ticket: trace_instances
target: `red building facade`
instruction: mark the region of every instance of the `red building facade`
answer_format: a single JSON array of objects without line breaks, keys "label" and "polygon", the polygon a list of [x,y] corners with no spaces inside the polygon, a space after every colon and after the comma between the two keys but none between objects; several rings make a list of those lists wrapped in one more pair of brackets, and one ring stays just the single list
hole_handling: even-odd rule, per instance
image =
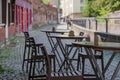
[{"label": "red building facade", "polygon": [[21,33],[20,32],[28,31],[29,27],[32,22],[32,7],[31,3],[28,2],[24,0],[16,0],[15,5],[15,21],[17,29],[17,32]]},{"label": "red building facade", "polygon": [[5,41],[11,39],[9,38],[16,35],[16,33],[20,33],[24,31],[28,31],[30,24],[31,26],[32,20],[32,4],[27,0],[0,0],[0,46],[5,43],[7,42]]}]

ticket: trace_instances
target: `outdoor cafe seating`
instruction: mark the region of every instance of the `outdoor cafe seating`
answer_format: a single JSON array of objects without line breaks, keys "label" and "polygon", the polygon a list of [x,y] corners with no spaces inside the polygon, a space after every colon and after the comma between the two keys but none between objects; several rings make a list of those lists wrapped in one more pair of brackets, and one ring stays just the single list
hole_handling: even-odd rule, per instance
[{"label": "outdoor cafe seating", "polygon": [[[93,76],[94,77],[95,75],[94,74],[85,74],[84,71],[85,70],[85,63],[86,61],[85,60],[88,59],[89,57],[87,54],[83,52],[82,47],[77,47],[77,49],[75,50],[75,53],[71,53],[74,54],[70,60],[71,63],[74,60],[74,61],[77,61],[77,70],[79,71],[81,69],[82,66],[82,70],[81,71],[82,71],[82,74],[83,76]],[[95,53],[94,56],[95,56],[96,60],[101,60],[101,67],[103,72],[104,67],[104,60],[103,60],[103,51],[100,50],[95,50],[94,54]],[[66,50],[67,50],[67,52],[69,52],[70,53],[74,47],[72,44],[68,44],[68,43],[66,44]],[[85,33],[84,32],[81,32],[79,33],[80,36],[84,36]],[[76,41],[77,39],[75,40],[75,42],[82,42],[84,39],[78,40],[78,41]],[[76,59],[74,59],[75,55],[78,55],[78,57]],[[89,41],[89,39],[88,39],[89,37],[85,38],[86,41]],[[76,54],[77,52],[78,54]],[[93,79],[92,77],[91,79]],[[69,48],[71,48],[69,49]],[[78,51],[78,52],[77,51]]]},{"label": "outdoor cafe seating", "polygon": [[[24,66],[26,66],[26,73],[27,72],[29,71],[27,70],[32,70],[28,68],[30,67],[31,60],[31,56],[32,52],[31,49],[31,42],[30,44],[29,38],[31,38],[29,34],[29,32],[24,32],[25,42],[24,52],[23,57],[22,69],[24,70]],[[44,44],[42,43],[36,43],[35,45],[37,49],[37,53],[39,54],[36,54],[42,57],[44,56],[40,54],[40,49],[38,48]],[[54,60],[55,59],[55,55],[53,54],[48,55],[50,56],[50,58]],[[42,62],[43,64],[43,61],[41,60],[36,62]],[[25,64],[26,61],[26,65]],[[27,51],[27,49],[28,49],[28,50]],[[55,65],[55,64],[54,63],[54,65]]]},{"label": "outdoor cafe seating", "polygon": [[[95,32],[94,34],[95,38],[95,42],[75,42],[74,41],[73,46],[78,47],[83,47],[85,51],[88,56],[88,58],[90,62],[91,66],[92,64],[92,69],[93,69],[96,76],[97,80],[106,80],[106,75],[107,77],[106,73],[110,71],[108,70],[111,70],[111,69],[109,69],[112,63],[113,62],[116,55],[117,54],[119,54],[120,52],[120,42],[119,44],[120,39],[119,35],[113,35],[109,33]],[[112,55],[109,57],[107,62],[105,63],[104,68],[103,70],[100,69],[100,65],[98,65],[96,58],[94,55],[94,51],[97,50],[103,51],[104,56],[105,58],[105,54],[108,54],[104,51],[112,51],[112,53],[108,53]],[[114,71],[112,68],[112,73],[112,75],[108,78],[111,80],[115,80],[116,74],[117,76],[119,69],[120,71],[120,62],[119,60],[115,61],[119,64],[113,66],[116,66]],[[95,36],[100,36],[102,38],[107,38],[107,39],[103,41],[105,42],[99,42],[97,39],[99,38]]]},{"label": "outdoor cafe seating", "polygon": [[[69,43],[69,40],[73,40],[73,42],[77,41],[81,42],[85,37],[85,39],[89,37],[83,36],[85,34],[82,32],[80,32],[80,36],[77,36],[73,34],[73,32],[71,33],[74,35],[71,35],[67,34],[69,35],[68,37],[65,33],[65,36],[64,34],[60,35],[62,34],[59,34],[55,35],[57,34],[51,35],[50,34],[46,36],[49,38],[51,44],[52,41],[53,43],[54,41],[53,45],[54,48],[56,45],[54,43],[55,43],[56,40],[56,42],[58,45],[57,46],[59,46],[60,50],[62,53],[57,53],[57,51],[56,52],[55,55],[56,55],[60,54],[60,56],[61,58],[61,55],[62,55],[64,59],[63,60],[65,61],[62,61],[60,66],[58,67],[60,67],[58,71],[61,71],[70,69],[71,72],[71,70],[75,70],[75,69],[71,61],[74,60],[74,55],[77,55],[77,52],[75,52],[79,49],[75,49],[77,50],[73,53],[72,52],[73,56],[72,58],[69,57],[70,53],[73,48],[72,44],[71,43],[69,44],[67,43],[66,45],[66,41],[64,44],[64,40],[68,40]],[[81,55],[78,59],[76,59],[78,62],[77,66],[78,68],[80,63],[79,62],[80,59],[79,59],[81,56],[83,58],[84,62],[82,63],[85,63],[85,59],[89,57],[87,55],[86,53],[86,57],[82,56]],[[101,59],[102,63],[101,61],[102,67],[103,69],[103,56],[102,55],[98,56],[96,54],[97,58],[96,56],[97,59]],[[44,32],[48,33],[57,33],[57,31],[59,32],[59,30],[58,30],[54,31],[54,32],[52,30],[50,31],[51,30],[47,31],[43,30]],[[56,56],[58,60],[59,56],[58,56]],[[97,79],[95,78],[90,78],[93,79]],[[84,66],[83,64],[83,68],[84,70]],[[57,50],[57,48],[56,49],[54,50]],[[70,48],[69,50],[67,49]],[[83,73],[82,75],[84,76]],[[55,40],[53,40],[54,38]],[[65,47],[64,45],[65,43]],[[83,69],[82,71],[84,71]]]},{"label": "outdoor cafe seating", "polygon": [[[45,47],[46,46],[40,46],[41,51],[43,55],[42,59],[46,60],[45,61],[45,63],[46,67],[45,65],[46,69],[45,67],[46,72],[45,75],[41,75],[41,74],[38,76],[34,76],[35,71],[36,70],[32,71],[32,76],[29,77],[29,80],[31,80],[32,78],[32,80],[36,78],[37,79],[38,78],[45,77],[47,78],[42,78],[42,80],[83,80],[81,73],[77,71],[62,72],[52,72],[51,67],[52,69],[51,65],[50,58]],[[37,60],[41,60],[41,57],[37,57],[36,54],[36,48],[34,38],[29,38],[29,40],[32,46],[32,53],[35,53],[33,54],[32,54],[32,58],[34,62],[36,62],[34,60],[39,59]],[[29,67],[32,67],[32,63],[31,66]],[[34,63],[33,66],[35,65]],[[30,72],[31,74],[31,71]]]},{"label": "outdoor cafe seating", "polygon": [[[103,34],[95,32],[95,39],[94,41],[96,42],[83,41],[79,41],[75,42],[74,40],[79,39],[83,40],[81,39],[88,38],[85,36],[75,36],[77,35],[71,36],[62,34],[52,35],[47,35],[52,43],[51,50],[52,48],[51,52],[47,52],[47,51],[44,44],[40,46],[39,47],[37,50],[36,43],[34,40],[34,38],[30,37],[28,38],[29,42],[31,45],[31,56],[29,72],[29,80],[31,80],[39,78],[44,80],[45,79],[52,80],[56,79],[63,80],[69,80],[67,79],[74,80],[105,80],[106,76],[105,74],[107,71],[116,54],[120,52],[119,44],[115,42],[105,40],[104,38],[105,38]],[[73,42],[68,47],[76,48],[76,47],[81,49],[80,51],[73,53],[69,51],[66,51],[66,45],[67,45],[65,40],[71,40],[69,39],[73,39]],[[105,54],[104,50],[112,50],[113,52],[112,56],[109,58],[107,63],[104,63],[104,59],[103,54]],[[90,71],[93,70],[94,74],[85,74],[84,72],[86,65],[84,64],[88,62],[85,61],[88,60],[90,61],[91,69]],[[119,61],[117,66],[116,64],[116,68],[112,75],[111,80],[114,80],[116,75],[117,75],[118,71],[120,68],[120,63]],[[70,54],[73,54],[78,56],[77,59],[77,68],[71,61],[72,58],[73,60],[73,56],[71,59]],[[59,60],[60,57],[58,56],[62,56],[62,60],[58,66],[57,58]],[[96,37],[96,35],[99,35],[102,40],[102,42],[100,42],[98,41],[98,37]],[[54,52],[53,55],[55,56],[51,56],[50,54],[47,54],[52,52]],[[98,58],[99,59],[101,63],[97,62]],[[40,55],[38,55],[38,50],[39,50]],[[116,41],[119,41],[119,37],[117,38],[118,40]],[[78,67],[81,66],[82,68],[82,69]],[[58,52],[56,51],[57,49],[58,51]],[[82,59],[82,63],[81,61]],[[42,65],[41,63],[42,61]],[[111,45],[113,46],[110,46]],[[83,53],[85,54],[82,54]],[[58,55],[59,54],[61,55]],[[78,69],[75,69],[76,68]],[[79,70],[80,69],[82,70]],[[39,75],[36,75],[37,74]]]}]

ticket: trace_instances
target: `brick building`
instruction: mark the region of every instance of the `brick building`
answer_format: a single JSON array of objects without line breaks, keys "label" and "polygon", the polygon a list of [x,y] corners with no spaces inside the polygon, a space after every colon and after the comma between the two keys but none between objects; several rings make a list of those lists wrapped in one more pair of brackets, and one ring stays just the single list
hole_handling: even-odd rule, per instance
[{"label": "brick building", "polygon": [[58,8],[54,7],[50,4],[45,4],[41,1],[43,0],[0,0],[0,46],[2,42],[3,43],[4,43],[9,40],[11,36],[15,36],[17,32],[18,33],[21,33],[25,31],[28,31],[30,26],[30,25],[35,26],[37,26],[47,24],[57,23],[58,18],[57,9]]},{"label": "brick building", "polygon": [[32,22],[32,8],[31,3],[26,0],[0,0],[0,45],[4,43],[6,43],[6,41],[9,41],[10,37],[14,36],[17,34],[15,33],[26,31],[28,30],[29,26]]},{"label": "brick building", "polygon": [[40,26],[46,24],[58,23],[57,22],[58,18],[57,9],[56,7],[52,7],[54,6],[50,4],[44,4],[42,0],[33,0],[35,1],[31,0],[31,2],[33,6],[33,21],[32,25],[36,26]]}]

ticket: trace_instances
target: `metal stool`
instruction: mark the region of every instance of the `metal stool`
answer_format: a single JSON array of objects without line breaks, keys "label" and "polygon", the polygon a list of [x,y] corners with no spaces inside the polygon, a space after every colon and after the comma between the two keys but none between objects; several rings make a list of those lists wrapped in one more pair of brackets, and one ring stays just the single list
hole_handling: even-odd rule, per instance
[{"label": "metal stool", "polygon": [[[85,70],[85,59],[88,59],[89,57],[87,54],[84,54],[83,52],[81,52],[78,54],[77,70],[79,70],[79,65],[81,69],[81,65],[82,65],[82,75],[86,77],[86,76],[92,76],[93,77],[93,76],[96,76],[94,74],[85,74],[84,71]],[[94,55],[96,59],[96,60],[100,59],[101,60],[101,68],[103,72],[104,69],[103,51],[100,50],[95,50],[95,54]],[[101,54],[98,55],[97,52],[100,52]],[[81,57],[81,60],[80,60]],[[81,63],[82,62],[82,64]],[[81,60],[82,60],[82,61]],[[80,62],[81,61],[81,62]],[[93,79],[94,79],[94,78]]]},{"label": "metal stool", "polygon": [[[29,38],[30,44],[31,42],[32,51],[30,64],[29,73],[29,80],[31,80],[32,78],[32,80],[37,78],[38,80],[38,78],[41,79],[42,77],[42,80],[46,80],[47,79],[43,79],[47,76],[44,74],[40,74],[41,70],[43,69],[45,73],[45,68],[44,70],[45,65],[44,56],[43,54],[37,53],[37,51],[35,43],[34,38]],[[55,55],[53,54],[48,54],[48,55],[50,59],[50,63],[52,67],[53,65],[53,70],[55,73]],[[44,62],[44,64],[41,66],[35,66],[38,64],[35,64],[40,62]],[[36,76],[36,71],[38,71],[38,73]],[[53,64],[52,62],[53,59]],[[41,47],[42,47],[42,46],[41,45]],[[39,46],[39,48],[40,48],[40,47]],[[43,71],[42,70],[42,72],[43,72]]]},{"label": "metal stool", "polygon": [[[26,68],[26,72],[28,72],[28,66],[29,68],[28,63],[29,63],[31,59],[30,60],[30,55],[31,51],[30,53],[31,44],[29,43],[29,39],[30,37],[28,32],[24,32],[25,41],[24,52],[23,57],[22,70],[24,70],[24,65],[26,61],[27,63]],[[41,43],[36,43],[36,46],[38,49],[39,52],[39,46],[44,45]],[[28,48],[28,53],[27,51]]]}]

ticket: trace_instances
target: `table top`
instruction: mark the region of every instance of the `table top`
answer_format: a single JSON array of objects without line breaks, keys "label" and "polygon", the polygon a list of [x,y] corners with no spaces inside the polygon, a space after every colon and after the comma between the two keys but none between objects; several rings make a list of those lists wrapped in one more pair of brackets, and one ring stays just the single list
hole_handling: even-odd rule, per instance
[{"label": "table top", "polygon": [[99,44],[98,45],[94,45],[94,43],[92,42],[73,42],[73,46],[80,47],[78,46],[82,47],[80,46],[91,48],[102,50],[116,50],[120,51],[120,43],[112,42],[99,42]]},{"label": "table top", "polygon": [[53,38],[57,38],[66,39],[80,39],[87,38],[87,36],[81,36],[77,35],[73,36],[65,35],[52,35],[49,37]]},{"label": "table top", "polygon": [[58,29],[54,30],[56,31],[50,30],[41,30],[41,32],[45,32],[52,33],[69,33],[70,30]]}]

